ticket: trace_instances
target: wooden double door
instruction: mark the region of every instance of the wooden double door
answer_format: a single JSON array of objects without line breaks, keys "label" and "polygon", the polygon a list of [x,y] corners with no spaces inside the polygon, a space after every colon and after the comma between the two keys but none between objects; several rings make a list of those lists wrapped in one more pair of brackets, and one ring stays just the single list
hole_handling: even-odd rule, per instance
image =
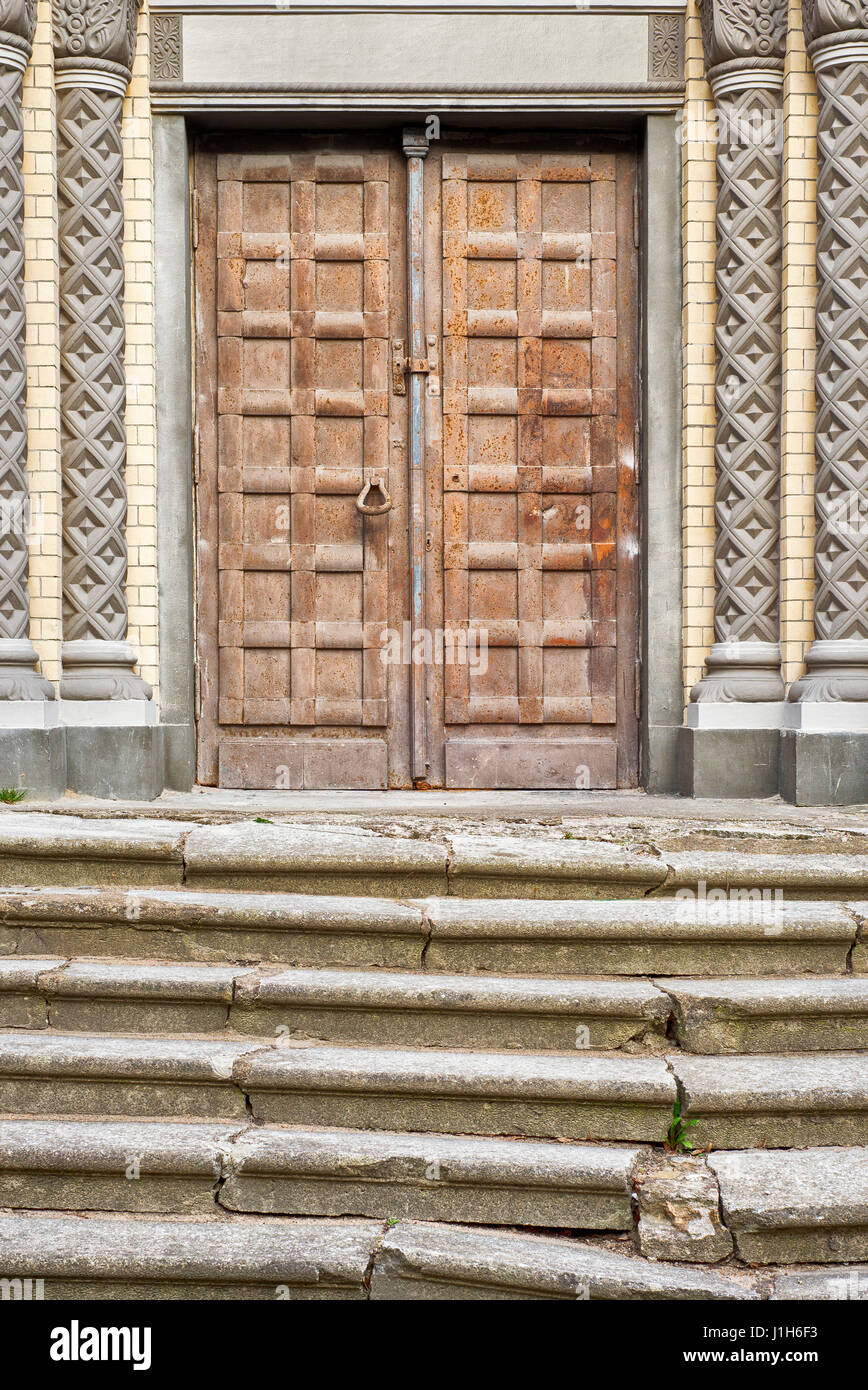
[{"label": "wooden double door", "polygon": [[628,141],[559,137],[427,139],[421,131],[398,132],[390,139],[276,137],[201,141],[196,157],[198,767],[201,783],[244,788],[605,788],[636,785],[638,651],[637,390],[635,153]]}]

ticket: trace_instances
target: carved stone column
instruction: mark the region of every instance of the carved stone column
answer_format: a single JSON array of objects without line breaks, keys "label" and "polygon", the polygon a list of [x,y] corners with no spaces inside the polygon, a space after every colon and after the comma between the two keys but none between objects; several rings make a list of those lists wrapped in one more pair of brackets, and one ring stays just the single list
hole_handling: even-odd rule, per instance
[{"label": "carved stone column", "polygon": [[[0,712],[0,724],[53,722],[53,707],[43,710],[44,702],[54,700],[54,687],[35,670],[37,657],[29,638],[30,603],[28,585],[30,513],[26,463],[27,452],[22,147],[22,86],[35,26],[36,0],[0,0],[0,701],[17,703],[16,711],[5,705]],[[20,702],[40,702],[23,712]]]},{"label": "carved stone column", "polygon": [[868,729],[868,184],[868,0],[803,0],[804,25],[819,92],[818,181],[816,423],[815,540],[815,640],[806,657],[807,672],[789,691],[796,727]]},{"label": "carved stone column", "polygon": [[781,725],[783,694],[779,632],[779,586],[782,228],[782,94],[787,15],[785,0],[757,0],[749,7],[736,0],[702,0],[704,53],[716,108],[718,195],[717,199],[716,432],[715,642],[707,661],[707,673],[690,693],[689,726],[774,727]]},{"label": "carved stone column", "polygon": [[[152,690],[134,671],[135,654],[127,642],[126,543],[125,347],[121,120],[123,99],[130,79],[136,36],[137,0],[54,0],[54,41],[57,101],[61,320],[61,412],[63,504],[63,674],[60,693],[64,701],[147,701]],[[81,714],[84,722],[150,722],[150,710],[134,704],[123,713],[117,706],[98,715]],[[75,714],[64,705],[67,723]]]}]

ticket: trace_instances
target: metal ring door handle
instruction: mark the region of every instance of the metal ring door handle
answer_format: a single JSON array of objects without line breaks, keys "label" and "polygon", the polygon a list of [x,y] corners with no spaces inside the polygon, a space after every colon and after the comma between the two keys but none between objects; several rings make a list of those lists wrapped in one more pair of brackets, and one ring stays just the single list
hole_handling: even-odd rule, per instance
[{"label": "metal ring door handle", "polygon": [[[374,476],[366,482],[356,500],[356,507],[364,515],[374,516],[383,514],[389,511],[393,505],[393,501],[380,477]],[[375,501],[368,502],[367,499],[375,488],[381,496],[382,500],[379,504]]]}]

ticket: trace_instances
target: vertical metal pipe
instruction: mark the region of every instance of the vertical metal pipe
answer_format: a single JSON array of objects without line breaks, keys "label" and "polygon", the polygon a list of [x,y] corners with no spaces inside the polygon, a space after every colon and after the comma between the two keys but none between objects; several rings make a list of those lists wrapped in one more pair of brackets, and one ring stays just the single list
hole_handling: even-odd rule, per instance
[{"label": "vertical metal pipe", "polygon": [[426,366],[424,307],[423,240],[423,161],[428,152],[428,138],[421,130],[406,129],[403,136],[403,147],[408,163],[407,193],[409,353],[409,471],[411,622],[411,668],[412,775],[415,780],[427,779],[429,768],[426,715],[427,670],[424,661],[416,661],[416,633],[424,629],[426,622],[425,587],[425,544],[426,522],[424,461],[424,377]]}]

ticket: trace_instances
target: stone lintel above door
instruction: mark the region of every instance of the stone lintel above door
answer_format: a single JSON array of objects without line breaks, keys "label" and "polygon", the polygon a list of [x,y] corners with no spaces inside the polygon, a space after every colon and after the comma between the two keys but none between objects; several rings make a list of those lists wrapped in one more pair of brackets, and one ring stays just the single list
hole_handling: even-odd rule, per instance
[{"label": "stone lintel above door", "polygon": [[334,94],[340,106],[354,106],[363,93],[377,101],[394,92],[428,94],[425,99],[461,93],[484,105],[488,96],[508,105],[531,92],[537,105],[550,92],[566,103],[606,92],[619,104],[675,106],[683,93],[684,6],[668,4],[650,11],[632,5],[556,4],[539,11],[499,5],[463,14],[453,5],[408,6],[372,5],[363,11],[308,7],[304,11],[228,8],[217,4],[151,8],[152,85],[158,107],[268,104],[305,99],[305,93]]}]

